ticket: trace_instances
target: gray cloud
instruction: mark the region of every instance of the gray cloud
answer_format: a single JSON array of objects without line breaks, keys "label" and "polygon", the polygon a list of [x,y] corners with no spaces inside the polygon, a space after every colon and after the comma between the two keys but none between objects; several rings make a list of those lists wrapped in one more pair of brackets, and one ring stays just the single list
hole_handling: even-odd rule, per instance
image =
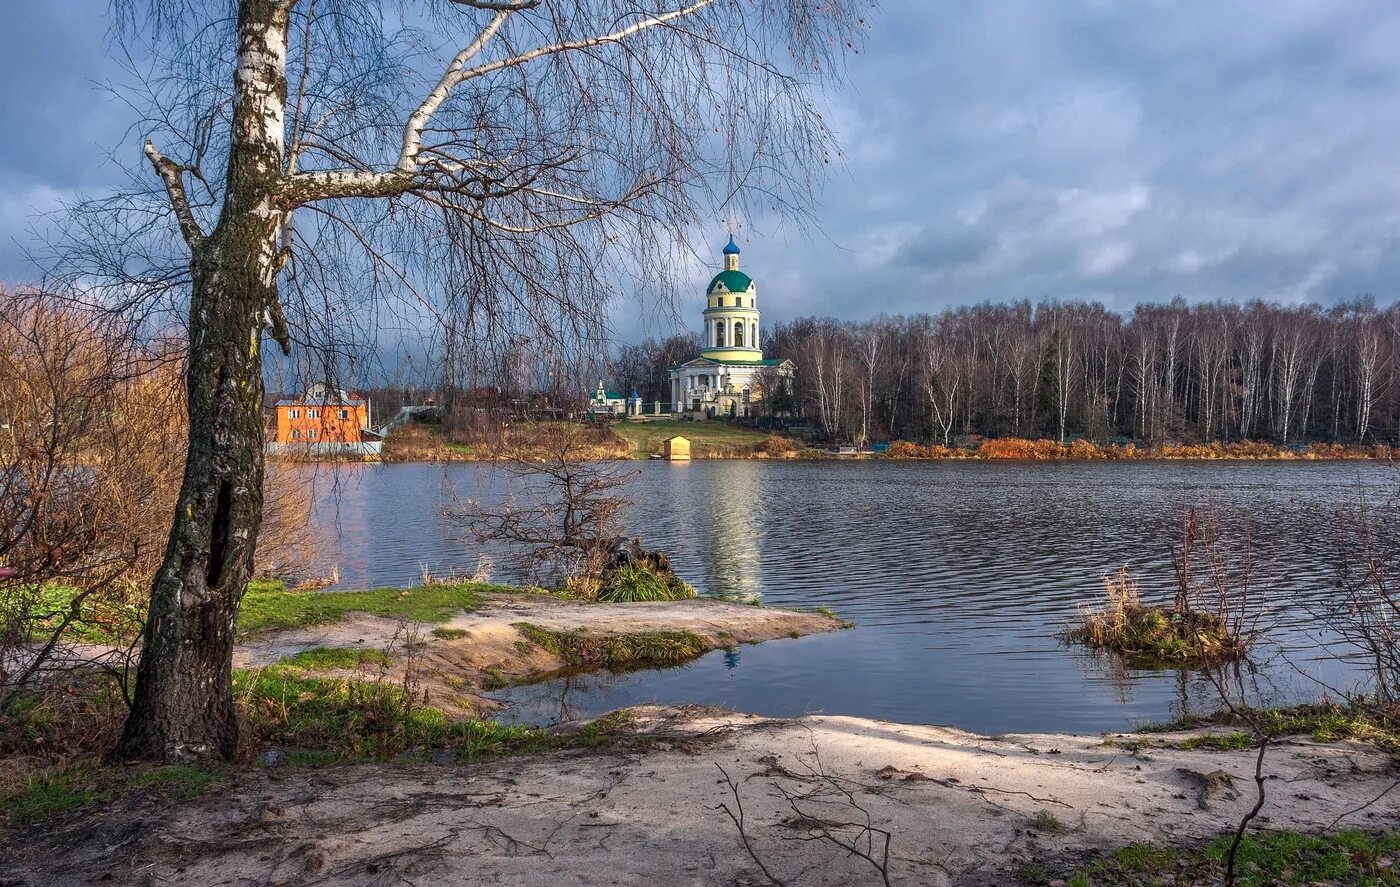
[{"label": "gray cloud", "polygon": [[[1400,7],[1388,0],[1283,0],[1269,4],[1191,0],[1008,0],[983,4],[887,0],[866,48],[849,63],[849,86],[833,95],[829,117],[842,139],[847,164],[822,195],[821,231],[799,232],[758,219],[745,244],[744,267],[755,275],[770,320],[814,312],[859,317],[981,300],[1047,296],[1099,298],[1114,308],[1171,297],[1335,301],[1366,291],[1389,301],[1400,278],[1400,114]],[[96,189],[115,176],[100,148],[122,139],[127,118],[88,82],[107,76],[101,3],[0,4],[0,127],[0,280],[29,274],[10,238],[25,239],[24,215],[78,189]],[[619,335],[659,332],[669,316],[628,304],[617,309]],[[695,271],[695,311],[680,306],[684,320],[696,322],[705,270]],[[725,236],[716,229],[698,249],[717,252]]]}]

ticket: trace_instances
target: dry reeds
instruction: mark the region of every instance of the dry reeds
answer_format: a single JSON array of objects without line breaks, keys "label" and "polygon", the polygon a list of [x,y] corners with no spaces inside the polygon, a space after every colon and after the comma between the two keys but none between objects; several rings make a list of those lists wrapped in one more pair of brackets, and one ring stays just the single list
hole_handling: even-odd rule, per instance
[{"label": "dry reeds", "polygon": [[1181,537],[1171,548],[1177,588],[1171,606],[1144,603],[1135,580],[1125,566],[1104,579],[1104,600],[1096,609],[1082,611],[1077,623],[1061,634],[1064,640],[1150,662],[1200,666],[1240,660],[1246,656],[1256,636],[1249,618],[1253,565],[1247,533],[1237,546],[1228,544],[1215,519],[1209,514],[1202,518],[1193,506],[1183,512]]}]

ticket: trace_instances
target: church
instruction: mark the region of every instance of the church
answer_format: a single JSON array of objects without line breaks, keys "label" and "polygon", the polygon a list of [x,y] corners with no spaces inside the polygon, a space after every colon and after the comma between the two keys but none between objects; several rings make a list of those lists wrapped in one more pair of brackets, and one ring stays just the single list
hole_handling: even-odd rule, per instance
[{"label": "church", "polygon": [[698,356],[670,367],[671,399],[675,416],[695,419],[722,418],[744,418],[756,415],[766,396],[765,386],[790,386],[795,365],[788,359],[765,359],[762,348],[762,334],[755,282],[739,269],[741,251],[731,236],[723,251],[724,268],[710,282],[707,289],[707,306],[703,312],[703,348]]}]

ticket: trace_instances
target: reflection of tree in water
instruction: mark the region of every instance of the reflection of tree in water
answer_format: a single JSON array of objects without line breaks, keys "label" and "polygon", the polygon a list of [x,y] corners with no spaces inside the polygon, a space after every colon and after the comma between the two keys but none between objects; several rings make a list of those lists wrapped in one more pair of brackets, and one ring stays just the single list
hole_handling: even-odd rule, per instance
[{"label": "reflection of tree in water", "polygon": [[[1153,676],[1170,672],[1174,686],[1172,712],[1177,718],[1192,714],[1203,715],[1216,713],[1221,708],[1219,692],[1203,670],[1190,668],[1150,667],[1133,664],[1120,655],[1108,651],[1086,650],[1073,653],[1074,662],[1086,676],[1106,681],[1114,686],[1118,703],[1126,705],[1136,701],[1136,691],[1141,682]],[[1274,662],[1276,654],[1262,660],[1258,657],[1250,657],[1221,665],[1214,670],[1221,685],[1233,688],[1236,699],[1258,700],[1250,704],[1262,704],[1281,691],[1272,679],[1266,667]]]}]

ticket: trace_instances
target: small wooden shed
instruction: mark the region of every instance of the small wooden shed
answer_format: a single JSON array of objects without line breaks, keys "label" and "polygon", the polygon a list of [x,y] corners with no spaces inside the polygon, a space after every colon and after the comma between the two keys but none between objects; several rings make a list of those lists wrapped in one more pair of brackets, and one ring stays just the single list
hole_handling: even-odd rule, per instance
[{"label": "small wooden shed", "polygon": [[663,458],[672,461],[689,461],[691,457],[690,442],[688,438],[678,435],[666,439],[663,444]]}]

